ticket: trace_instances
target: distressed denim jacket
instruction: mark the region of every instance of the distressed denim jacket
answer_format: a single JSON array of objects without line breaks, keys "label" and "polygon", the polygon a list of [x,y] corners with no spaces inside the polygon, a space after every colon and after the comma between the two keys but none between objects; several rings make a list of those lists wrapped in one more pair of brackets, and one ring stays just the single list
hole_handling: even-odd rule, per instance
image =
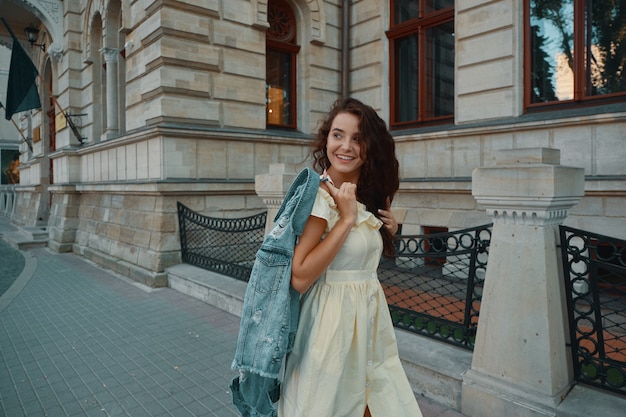
[{"label": "distressed denim jacket", "polygon": [[297,175],[275,217],[275,226],[266,236],[257,254],[246,290],[235,356],[231,367],[240,371],[240,375],[233,380],[230,386],[234,403],[243,417],[276,417],[277,411],[273,404],[279,399],[279,378],[284,358],[293,346],[298,324],[300,294],[290,286],[292,259],[295,245],[311,213],[320,181],[320,176],[311,169],[307,167]]}]

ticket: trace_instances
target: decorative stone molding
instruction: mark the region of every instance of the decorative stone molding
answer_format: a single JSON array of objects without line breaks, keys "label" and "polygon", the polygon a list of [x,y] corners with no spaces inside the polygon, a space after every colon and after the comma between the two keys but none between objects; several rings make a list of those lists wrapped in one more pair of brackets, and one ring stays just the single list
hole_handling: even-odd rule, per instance
[{"label": "decorative stone molding", "polygon": [[[51,38],[60,45],[63,41],[63,20],[62,16],[63,12],[63,2],[60,0],[37,0],[35,1],[21,1],[23,7],[27,10],[31,12],[41,20],[45,26]],[[64,49],[60,47],[62,51]]]},{"label": "decorative stone molding", "polygon": [[496,153],[496,165],[476,169],[473,174],[472,193],[478,203],[486,209],[486,214],[493,218],[494,223],[500,223],[533,226],[558,225],[567,217],[569,208],[575,205],[584,194],[584,175],[581,168],[568,167],[559,165],[560,159],[560,151],[553,149],[539,148],[504,150]]},{"label": "decorative stone molding", "polygon": [[578,203],[581,197],[567,198],[563,198],[546,201],[537,201],[531,202],[527,200],[522,201],[514,199],[492,199],[485,197],[476,197],[477,202],[482,206],[486,207],[486,214],[491,217],[493,223],[500,223],[533,226],[558,225],[562,223],[569,213],[569,208]]},{"label": "decorative stone molding", "polygon": [[283,199],[277,198],[263,198],[264,203],[267,207],[270,210],[279,208],[283,201]]},{"label": "decorative stone molding", "polygon": [[120,50],[116,48],[104,47],[99,50],[99,51],[102,55],[103,56],[106,63],[109,63],[118,62],[119,58],[119,52]]},{"label": "decorative stone molding", "polygon": [[[305,21],[301,23],[310,28],[311,43],[323,45],[326,41],[326,25],[325,8],[321,6],[322,0],[300,0],[295,2],[297,7],[301,8]],[[269,26],[267,11],[268,0],[258,0],[253,3],[254,25],[265,31]]]},{"label": "decorative stone molding", "polygon": [[53,42],[48,48],[47,51],[48,55],[49,55],[53,62],[58,63],[61,59],[63,55],[64,51],[61,43],[57,42]]}]

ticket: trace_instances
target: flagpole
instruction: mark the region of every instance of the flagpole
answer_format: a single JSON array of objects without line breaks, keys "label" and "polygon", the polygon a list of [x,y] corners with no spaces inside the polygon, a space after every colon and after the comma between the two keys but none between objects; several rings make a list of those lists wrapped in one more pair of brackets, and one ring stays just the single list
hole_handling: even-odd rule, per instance
[{"label": "flagpole", "polygon": [[[29,149],[31,153],[33,152],[33,148],[31,142],[26,138],[21,130],[18,126],[16,122],[14,121],[12,117],[10,119],[11,121],[22,138],[27,144]],[[6,112],[6,109],[2,103],[0,101],[0,108],[4,108]]]},{"label": "flagpole", "polygon": [[72,119],[62,107],[54,95],[53,95],[51,87],[48,85],[40,74],[37,75],[42,84],[47,88],[49,96],[57,107],[64,116],[70,127],[70,128],[76,137],[78,141],[82,144],[84,144],[84,138],[80,134]]},{"label": "flagpole", "polygon": [[[35,75],[40,81],[42,85],[46,87],[53,102],[64,116],[72,131],[81,145],[84,144],[84,140],[74,123],[65,110],[61,106],[52,92],[51,86],[47,84],[22,47],[19,41],[15,36],[8,24],[2,16],[0,19],[7,29],[12,37],[14,42],[11,60],[11,65],[9,73],[9,87],[11,86],[12,76],[20,76],[24,71],[24,64],[27,60],[27,75]],[[35,81],[35,77],[27,80],[28,84],[33,84],[31,88],[36,96],[36,106],[26,107],[20,105],[30,91],[26,88],[27,92],[21,91],[20,100],[15,107],[12,100],[9,103],[9,94],[7,91],[7,104],[9,108],[4,107],[7,117],[7,121],[18,110],[26,110],[36,108],[42,108]],[[16,62],[20,62],[22,65],[14,71],[14,57]],[[20,53],[16,56],[16,51]],[[23,84],[24,80],[19,80]],[[11,96],[12,99],[15,97]]]}]

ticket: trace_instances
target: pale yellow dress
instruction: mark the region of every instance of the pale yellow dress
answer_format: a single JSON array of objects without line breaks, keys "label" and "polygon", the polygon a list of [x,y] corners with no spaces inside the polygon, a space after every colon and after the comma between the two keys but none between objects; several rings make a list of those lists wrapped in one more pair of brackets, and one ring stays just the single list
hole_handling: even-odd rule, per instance
[{"label": "pale yellow dress", "polygon": [[[400,361],[394,331],[384,293],[377,277],[377,269],[382,251],[382,240],[379,232],[382,222],[370,213],[359,203],[358,220],[341,249],[326,271],[303,297],[299,325],[293,350],[287,358],[278,411],[278,417],[363,417],[366,403],[373,417],[422,417],[421,413]],[[333,199],[326,191],[320,188],[311,215],[328,220],[327,233],[336,223],[340,215]]]}]

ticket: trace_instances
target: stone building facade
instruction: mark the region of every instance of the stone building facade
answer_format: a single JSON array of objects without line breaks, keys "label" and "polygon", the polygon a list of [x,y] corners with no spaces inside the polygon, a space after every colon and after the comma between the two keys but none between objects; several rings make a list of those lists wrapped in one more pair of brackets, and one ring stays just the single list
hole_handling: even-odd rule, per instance
[{"label": "stone building facade", "polygon": [[[59,251],[73,251],[149,286],[166,285],[165,269],[180,262],[176,202],[180,201],[195,210],[212,216],[239,217],[266,209],[254,188],[255,176],[268,172],[270,163],[286,163],[301,167],[307,163],[309,139],[334,100],[348,94],[371,104],[385,120],[391,120],[394,70],[390,62],[393,50],[388,33],[394,8],[409,1],[283,0],[292,10],[296,29],[292,42],[298,47],[293,66],[295,96],[291,104],[296,116],[290,129],[268,127],[266,77],[268,10],[273,0],[138,0],[68,1],[52,0],[45,2],[15,2],[16,10],[38,18],[46,51],[33,50],[33,58],[49,88],[40,83],[43,110],[20,115],[21,128],[34,140],[32,153],[22,144],[21,185],[13,222],[24,227],[48,226],[50,248]],[[393,127],[400,163],[401,187],[393,205],[407,233],[418,233],[437,228],[455,230],[490,222],[470,192],[473,169],[494,164],[496,150],[541,147],[560,149],[562,164],[585,168],[585,196],[565,220],[568,225],[626,239],[626,101],[530,113],[524,104],[525,38],[524,0],[445,2],[453,8],[454,61],[453,118],[449,123]]]}]

